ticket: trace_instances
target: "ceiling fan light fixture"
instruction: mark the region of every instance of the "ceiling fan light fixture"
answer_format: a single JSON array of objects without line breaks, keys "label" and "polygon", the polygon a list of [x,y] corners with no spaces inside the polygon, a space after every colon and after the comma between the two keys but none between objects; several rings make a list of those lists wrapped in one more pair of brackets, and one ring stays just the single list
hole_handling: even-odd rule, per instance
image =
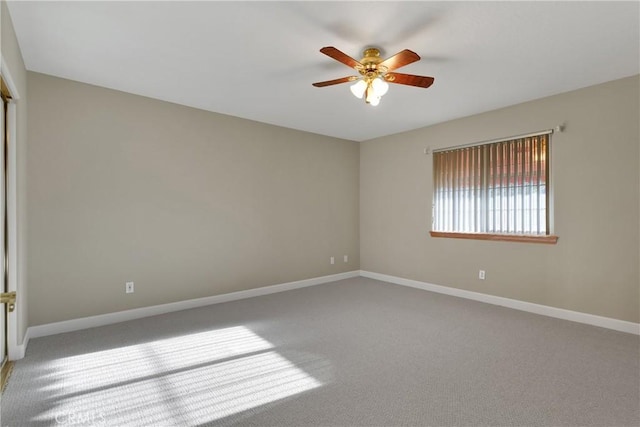
[{"label": "ceiling fan light fixture", "polygon": [[350,89],[354,96],[355,96],[361,100],[364,95],[365,91],[366,91],[368,86],[366,82],[362,79],[359,79],[356,83],[350,86]]}]

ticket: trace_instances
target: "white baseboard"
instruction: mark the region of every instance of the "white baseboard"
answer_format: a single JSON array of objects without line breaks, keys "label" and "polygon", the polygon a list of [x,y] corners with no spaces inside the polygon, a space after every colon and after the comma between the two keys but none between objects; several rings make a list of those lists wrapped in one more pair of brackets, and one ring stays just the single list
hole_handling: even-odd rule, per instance
[{"label": "white baseboard", "polygon": [[13,348],[9,348],[8,360],[12,361],[22,359],[25,355],[27,346],[30,338],[30,328],[27,328],[22,344],[18,344]]},{"label": "white baseboard", "polygon": [[30,338],[35,338],[96,327],[183,310],[297,289],[360,276],[424,290],[468,299],[547,316],[634,334],[640,336],[640,324],[621,320],[506,298],[412,280],[368,271],[360,270],[319,277],[219,295],[123,311],[29,327],[26,332],[22,344],[17,346],[9,357],[11,361],[23,358]]},{"label": "white baseboard", "polygon": [[640,335],[640,324],[631,322],[548,306],[517,300],[480,293],[444,286],[367,271],[361,270],[360,276],[443,294],[464,298],[532,313],[576,322],[633,334]]},{"label": "white baseboard", "polygon": [[[35,338],[85,329],[117,323],[177,311],[248,298],[312,286],[359,276],[359,271],[347,272],[280,284],[206,297],[147,307],[81,318],[30,327],[29,326],[26,337]],[[26,338],[22,351],[22,357],[26,348]]]}]

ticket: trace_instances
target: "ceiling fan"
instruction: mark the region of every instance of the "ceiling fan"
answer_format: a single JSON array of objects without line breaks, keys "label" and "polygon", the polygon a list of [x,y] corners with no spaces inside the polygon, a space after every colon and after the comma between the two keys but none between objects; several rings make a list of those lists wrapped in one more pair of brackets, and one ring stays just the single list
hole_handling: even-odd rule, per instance
[{"label": "ceiling fan", "polygon": [[314,83],[314,87],[322,87],[349,82],[357,82],[351,86],[351,92],[358,98],[364,98],[366,103],[375,106],[379,104],[381,98],[388,90],[388,82],[425,88],[430,87],[434,81],[433,77],[413,75],[393,72],[394,70],[420,60],[419,56],[413,51],[406,49],[384,60],[380,56],[379,49],[371,47],[364,50],[363,57],[360,61],[356,60],[334,47],[329,46],[321,48],[320,52],[358,71],[361,76],[350,76],[332,80]]}]

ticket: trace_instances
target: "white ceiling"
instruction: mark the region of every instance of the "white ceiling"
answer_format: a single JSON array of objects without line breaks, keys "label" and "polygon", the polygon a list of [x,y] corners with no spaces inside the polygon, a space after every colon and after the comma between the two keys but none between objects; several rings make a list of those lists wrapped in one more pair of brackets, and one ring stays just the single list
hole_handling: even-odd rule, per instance
[{"label": "white ceiling", "polygon": [[[27,69],[56,76],[221,113],[300,130],[357,141],[368,140],[640,73],[640,2],[626,2],[222,2],[216,1],[182,2],[9,1],[9,7]],[[423,60],[397,70],[404,73],[434,76],[436,81],[430,89],[393,85],[376,108],[351,95],[348,83],[317,89],[311,83],[355,74],[352,69],[318,52],[323,46],[334,46],[358,60],[366,46],[380,47],[384,58],[406,48],[417,52]]]}]

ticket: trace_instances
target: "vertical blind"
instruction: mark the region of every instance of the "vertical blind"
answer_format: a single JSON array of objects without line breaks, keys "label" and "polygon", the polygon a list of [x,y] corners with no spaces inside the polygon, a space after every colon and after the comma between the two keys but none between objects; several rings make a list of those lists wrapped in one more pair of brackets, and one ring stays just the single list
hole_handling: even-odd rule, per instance
[{"label": "vertical blind", "polygon": [[549,209],[548,186],[549,133],[502,141],[433,152],[434,195],[433,206],[433,231],[468,233],[512,234],[519,235],[549,235]]}]

